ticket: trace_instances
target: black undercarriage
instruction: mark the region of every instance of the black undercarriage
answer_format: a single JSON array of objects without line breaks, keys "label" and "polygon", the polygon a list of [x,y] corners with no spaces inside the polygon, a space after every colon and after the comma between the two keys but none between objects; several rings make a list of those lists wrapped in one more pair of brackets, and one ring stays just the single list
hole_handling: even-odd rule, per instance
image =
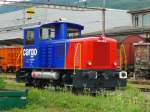
[{"label": "black undercarriage", "polygon": [[[37,88],[44,88],[50,86],[52,86],[56,88],[60,88],[67,87],[65,86],[71,87],[74,92],[80,90],[78,91],[83,91],[86,87],[86,89],[90,89],[93,93],[94,92],[98,90],[105,89],[115,90],[118,87],[125,87],[127,83],[127,79],[125,78],[119,78],[119,72],[121,71],[109,71],[85,70],[76,70],[76,73],[74,74],[73,70],[56,70],[54,71],[59,73],[59,78],[56,80],[45,79],[33,78],[31,75],[31,74],[33,70],[31,69],[22,69],[17,72],[16,77],[17,82],[22,81],[24,81],[27,87],[28,86],[33,86]],[[44,71],[42,70],[35,70],[38,71]],[[51,70],[50,70],[48,71],[53,71]]]}]

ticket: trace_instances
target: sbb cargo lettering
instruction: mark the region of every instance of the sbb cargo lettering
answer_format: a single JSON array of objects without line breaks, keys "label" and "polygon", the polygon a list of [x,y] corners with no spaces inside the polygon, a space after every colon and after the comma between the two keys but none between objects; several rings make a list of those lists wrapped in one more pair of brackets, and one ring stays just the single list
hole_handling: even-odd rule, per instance
[{"label": "sbb cargo lettering", "polygon": [[24,49],[23,52],[23,56],[28,56],[32,57],[36,56],[38,52],[36,48],[32,49]]}]

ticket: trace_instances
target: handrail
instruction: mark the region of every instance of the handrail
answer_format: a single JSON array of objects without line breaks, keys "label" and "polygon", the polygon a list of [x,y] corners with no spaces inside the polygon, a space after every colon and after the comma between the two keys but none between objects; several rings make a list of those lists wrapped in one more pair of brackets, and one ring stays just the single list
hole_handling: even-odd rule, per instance
[{"label": "handrail", "polygon": [[23,49],[21,47],[21,69],[23,66]]},{"label": "handrail", "polygon": [[20,54],[18,56],[16,62],[16,66],[20,56],[21,61],[20,64],[21,69],[22,67],[23,62],[22,58],[23,54],[22,55],[23,51],[22,53],[22,48],[20,48]]},{"label": "handrail", "polygon": [[127,70],[127,61],[126,52],[125,48],[123,44],[121,44],[120,49],[120,68],[122,71],[122,63],[123,65],[122,60],[122,49],[123,51],[124,57],[124,61],[123,59],[125,66],[125,70]]},{"label": "handrail", "polygon": [[75,72],[76,68],[76,58],[78,51],[77,53],[79,47],[80,52],[79,50],[80,53],[80,57],[79,55],[80,63],[79,61],[80,65],[79,69],[81,69],[81,56],[82,56],[81,52],[82,54],[81,49],[81,43],[77,43],[75,48],[74,61],[74,70],[73,74],[76,74],[76,70]]}]

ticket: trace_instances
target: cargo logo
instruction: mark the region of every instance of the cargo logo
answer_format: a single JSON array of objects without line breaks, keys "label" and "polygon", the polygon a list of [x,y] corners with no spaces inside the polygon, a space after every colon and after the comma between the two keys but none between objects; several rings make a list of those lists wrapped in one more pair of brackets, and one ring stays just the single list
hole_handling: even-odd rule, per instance
[{"label": "cargo logo", "polygon": [[38,52],[36,48],[32,48],[34,49],[24,49],[23,54],[23,56],[30,56],[32,58],[37,55]]}]

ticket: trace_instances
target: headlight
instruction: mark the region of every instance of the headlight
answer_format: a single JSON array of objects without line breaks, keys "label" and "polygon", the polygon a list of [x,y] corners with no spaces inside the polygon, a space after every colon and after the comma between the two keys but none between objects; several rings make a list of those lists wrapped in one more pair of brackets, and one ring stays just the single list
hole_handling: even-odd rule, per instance
[{"label": "headlight", "polygon": [[119,78],[122,79],[126,79],[127,77],[127,72],[126,71],[123,71],[119,72]]},{"label": "headlight", "polygon": [[93,64],[91,63],[93,62],[89,61],[86,63],[90,66]]}]

